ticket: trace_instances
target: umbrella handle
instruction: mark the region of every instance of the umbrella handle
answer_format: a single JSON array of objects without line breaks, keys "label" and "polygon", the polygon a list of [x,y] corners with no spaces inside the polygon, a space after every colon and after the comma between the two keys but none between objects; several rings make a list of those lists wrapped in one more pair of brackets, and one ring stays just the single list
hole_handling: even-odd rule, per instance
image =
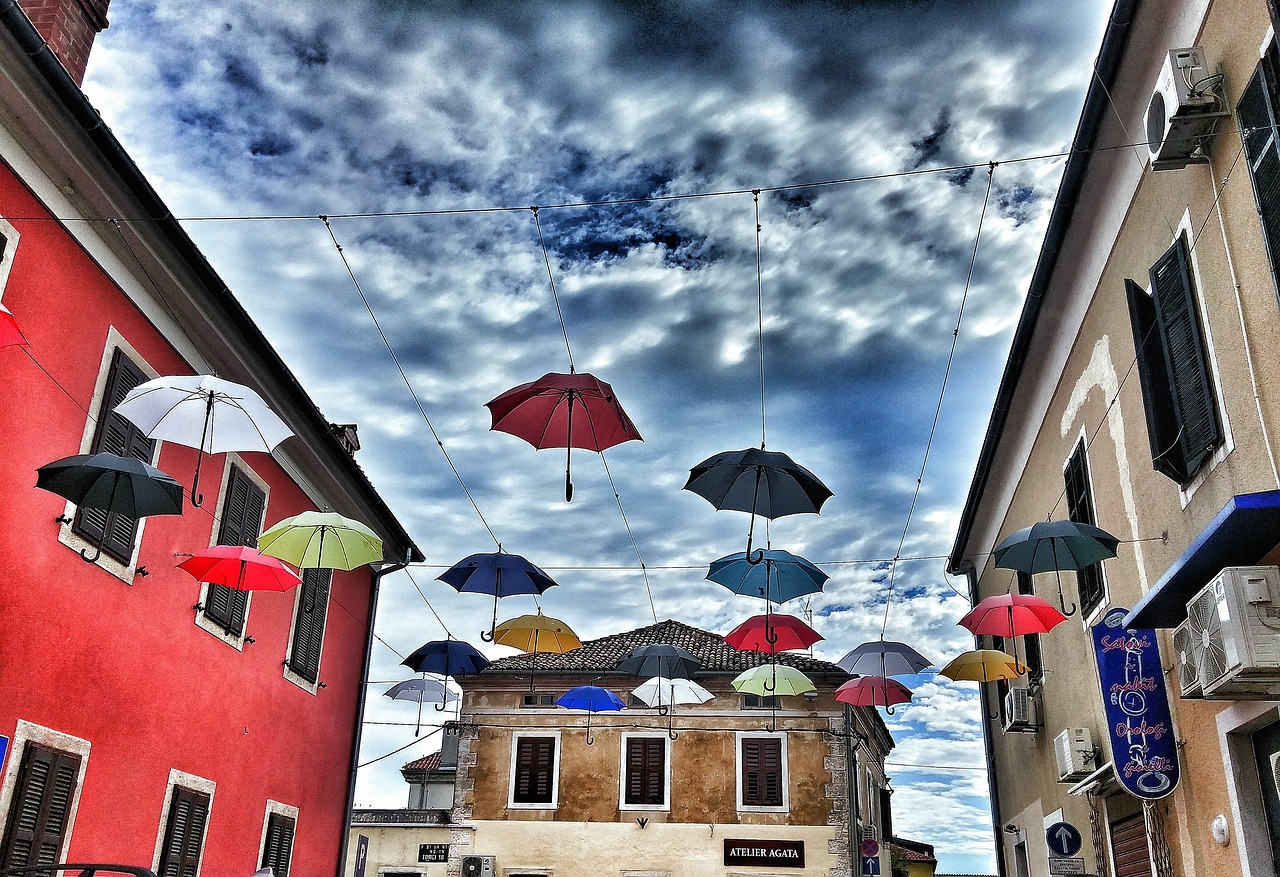
[{"label": "umbrella handle", "polygon": [[1056,574],[1060,601],[1061,610],[1065,616],[1070,617],[1076,614],[1077,610],[1077,605],[1073,602],[1070,612],[1065,607],[1065,600],[1062,589],[1059,571],[1055,570],[1055,576]]},{"label": "umbrella handle", "polygon": [[206,403],[206,413],[197,460],[191,491],[191,504],[195,507],[201,507],[204,500],[204,493],[197,494],[196,489],[199,482],[205,442],[211,424],[214,398],[213,393],[209,392]]},{"label": "umbrella handle", "polygon": [[571,478],[572,428],[574,393],[571,389],[568,393],[568,406],[566,436],[566,462],[565,495],[566,502],[571,502],[573,495],[573,486]]},{"label": "umbrella handle", "polygon": [[753,566],[765,562],[764,551],[763,549],[756,549],[754,553],[751,550],[750,541],[749,539],[746,555],[746,559],[749,564]]},{"label": "umbrella handle", "polygon": [[660,702],[659,706],[657,708],[659,715],[668,715],[670,712],[670,707],[667,705],[665,705]]},{"label": "umbrella handle", "polygon": [[95,551],[92,557],[87,556],[87,549],[83,549],[79,552],[82,560],[88,563],[95,563],[101,555],[102,551],[102,546],[105,541],[106,535],[105,526],[103,532],[95,546]]},{"label": "umbrella handle", "polygon": [[486,642],[493,642],[495,638],[495,632],[491,631],[481,631],[480,634],[481,639]]},{"label": "umbrella handle", "polygon": [[778,635],[771,626],[766,625],[764,636],[765,640],[771,645],[776,645],[779,639]]},{"label": "umbrella handle", "polygon": [[762,684],[762,688],[768,691],[772,691],[776,690],[776,681],[772,680],[765,680]]},{"label": "umbrella handle", "polygon": [[895,715],[895,710],[894,706],[890,705],[885,705],[885,710],[887,715]]},{"label": "umbrella handle", "polygon": [[668,736],[670,740],[674,740],[678,739],[679,735],[673,728],[669,726],[668,731]]},{"label": "umbrella handle", "polygon": [[444,700],[439,704],[434,706],[434,710],[442,712],[447,709],[447,705]]},{"label": "umbrella handle", "polygon": [[591,732],[591,710],[589,709],[587,714],[586,733],[586,745],[593,745],[594,741]]},{"label": "umbrella handle", "polygon": [[493,642],[496,635],[496,620],[499,596],[495,591],[493,616],[490,631],[481,631],[480,635],[482,640],[486,642]]}]

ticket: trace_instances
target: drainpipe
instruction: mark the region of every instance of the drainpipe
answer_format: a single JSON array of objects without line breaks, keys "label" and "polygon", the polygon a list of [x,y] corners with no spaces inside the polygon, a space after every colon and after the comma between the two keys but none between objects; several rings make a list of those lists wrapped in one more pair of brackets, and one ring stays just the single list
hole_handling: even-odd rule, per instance
[{"label": "drainpipe", "polygon": [[363,725],[363,714],[365,706],[374,637],[374,622],[382,577],[406,568],[412,558],[413,547],[406,549],[404,561],[392,564],[386,564],[374,572],[372,583],[368,626],[360,679],[351,753],[347,797],[335,873],[335,877],[344,877],[354,805],[355,792]]},{"label": "drainpipe", "polygon": [[849,798],[848,824],[849,838],[849,847],[851,874],[855,875],[859,873],[860,846],[856,834],[858,798],[856,763],[857,758],[855,738],[853,726],[853,708],[848,704],[844,705],[848,751],[846,761],[846,779]]}]

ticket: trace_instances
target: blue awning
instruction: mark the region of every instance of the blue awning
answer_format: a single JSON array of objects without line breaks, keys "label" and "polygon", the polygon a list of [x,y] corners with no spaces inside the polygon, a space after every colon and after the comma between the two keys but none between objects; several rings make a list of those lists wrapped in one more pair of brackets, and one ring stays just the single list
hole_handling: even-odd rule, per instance
[{"label": "blue awning", "polygon": [[1225,567],[1255,565],[1280,545],[1280,490],[1234,496],[1123,620],[1126,628],[1174,628],[1186,618],[1186,603]]}]

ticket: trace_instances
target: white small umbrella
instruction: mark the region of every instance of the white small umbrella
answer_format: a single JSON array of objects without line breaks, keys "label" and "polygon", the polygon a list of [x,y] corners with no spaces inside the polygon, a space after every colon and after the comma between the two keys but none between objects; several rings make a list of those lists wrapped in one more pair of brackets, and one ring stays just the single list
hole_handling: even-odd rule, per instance
[{"label": "white small umbrella", "polygon": [[632,694],[651,707],[657,706],[660,713],[668,714],[668,734],[674,741],[678,736],[672,725],[671,708],[676,704],[702,704],[714,697],[707,689],[685,678],[669,678],[657,676],[649,679],[633,690]]}]

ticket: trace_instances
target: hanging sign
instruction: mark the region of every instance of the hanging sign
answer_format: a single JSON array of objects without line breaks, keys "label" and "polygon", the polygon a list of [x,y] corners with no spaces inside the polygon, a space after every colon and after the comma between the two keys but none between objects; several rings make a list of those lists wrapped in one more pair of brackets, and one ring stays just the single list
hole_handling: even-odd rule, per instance
[{"label": "hanging sign", "polygon": [[1169,705],[1155,631],[1150,629],[1125,629],[1122,624],[1128,610],[1114,607],[1091,629],[1108,727],[1106,735],[1110,740],[1116,776],[1123,787],[1138,798],[1152,800],[1162,798],[1172,793],[1179,779],[1178,758]]}]

